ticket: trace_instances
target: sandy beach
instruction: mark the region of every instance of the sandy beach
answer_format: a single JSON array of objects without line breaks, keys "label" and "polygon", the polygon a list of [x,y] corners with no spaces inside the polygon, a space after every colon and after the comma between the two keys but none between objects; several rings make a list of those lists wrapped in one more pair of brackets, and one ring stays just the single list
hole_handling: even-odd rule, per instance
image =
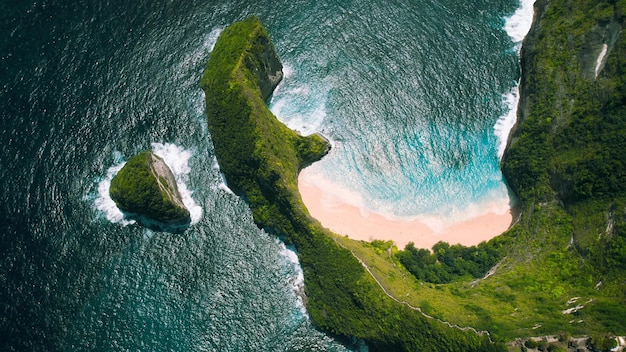
[{"label": "sandy beach", "polygon": [[508,229],[512,221],[512,215],[510,209],[507,205],[500,205],[496,208],[490,207],[487,212],[470,219],[461,222],[450,224],[444,224],[434,219],[390,219],[382,215],[370,212],[365,215],[359,207],[341,201],[336,198],[317,185],[316,176],[309,173],[306,168],[299,174],[298,185],[304,203],[313,217],[320,221],[322,225],[340,235],[346,235],[351,239],[368,241],[375,240],[391,240],[402,250],[409,242],[413,242],[417,248],[430,248],[439,241],[470,246],[491,239]]}]

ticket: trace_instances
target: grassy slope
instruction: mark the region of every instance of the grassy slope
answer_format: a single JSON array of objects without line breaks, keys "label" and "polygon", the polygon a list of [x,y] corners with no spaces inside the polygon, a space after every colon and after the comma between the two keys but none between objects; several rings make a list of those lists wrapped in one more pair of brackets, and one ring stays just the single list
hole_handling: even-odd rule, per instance
[{"label": "grassy slope", "polygon": [[266,31],[256,17],[230,26],[221,34],[209,59],[201,84],[206,94],[207,114],[210,131],[218,160],[230,187],[249,202],[256,223],[261,227],[282,235],[296,246],[305,277],[305,285],[308,298],[307,309],[314,323],[323,330],[342,336],[354,336],[365,339],[373,351],[480,351],[497,350],[486,338],[471,332],[450,328],[390,299],[348,249],[342,247],[334,235],[323,228],[309,215],[300,198],[296,183],[297,173],[301,167],[323,156],[328,145],[319,137],[301,137],[281,124],[269,111],[261,97],[258,83],[251,72],[258,63],[259,53],[267,49],[256,44],[269,41]]},{"label": "grassy slope", "polygon": [[[626,92],[626,34],[619,35],[607,57],[607,64],[596,80],[583,63],[585,59],[595,66],[594,31],[610,38],[602,29],[613,23],[624,25],[626,0],[606,2],[559,0],[538,0],[538,20],[524,43],[521,118],[504,159],[503,168],[508,181],[521,198],[522,215],[518,224],[502,236],[506,239],[505,256],[495,274],[484,280],[438,285],[417,282],[388,252],[366,243],[345,240],[344,244],[356,251],[393,295],[441,319],[490,331],[495,338],[509,340],[518,337],[535,336],[565,332],[575,335],[626,334],[626,282],[623,275],[626,268],[626,171],[626,115],[624,107]],[[561,312],[578,304],[586,306],[574,314],[565,315]],[[571,297],[581,297],[576,304],[566,304]],[[594,52],[592,59],[584,57]]]}]

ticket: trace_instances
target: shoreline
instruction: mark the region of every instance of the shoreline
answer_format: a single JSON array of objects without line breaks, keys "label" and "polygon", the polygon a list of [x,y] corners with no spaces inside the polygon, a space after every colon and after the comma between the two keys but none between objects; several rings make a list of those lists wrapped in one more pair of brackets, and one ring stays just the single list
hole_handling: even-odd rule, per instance
[{"label": "shoreline", "polygon": [[338,235],[347,237],[351,239],[368,241],[377,240],[391,240],[399,249],[403,249],[409,242],[413,242],[416,248],[431,249],[433,245],[440,241],[448,242],[450,245],[459,244],[466,246],[472,246],[491,239],[501,234],[509,228],[514,220],[510,206],[503,207],[491,207],[487,212],[463,221],[450,224],[441,224],[440,220],[434,219],[430,222],[426,219],[390,219],[380,214],[372,212],[364,214],[359,207],[339,201],[329,201],[329,194],[315,184],[315,177],[304,168],[298,176],[298,187],[303,201],[311,216],[320,222],[324,226]]}]

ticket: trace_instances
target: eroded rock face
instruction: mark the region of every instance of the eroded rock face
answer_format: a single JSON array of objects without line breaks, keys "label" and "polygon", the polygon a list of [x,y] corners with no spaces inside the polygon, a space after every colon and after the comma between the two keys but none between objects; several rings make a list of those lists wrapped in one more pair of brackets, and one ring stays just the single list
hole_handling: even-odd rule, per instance
[{"label": "eroded rock face", "polygon": [[266,101],[283,78],[282,65],[276,53],[273,45],[267,36],[258,36],[255,40],[252,49],[254,52],[254,56],[248,58],[247,65],[251,72],[256,76],[263,100]]},{"label": "eroded rock face", "polygon": [[596,79],[601,70],[603,69],[607,58],[613,49],[622,28],[620,24],[615,18],[609,21],[597,23],[589,32],[585,34],[583,43],[578,53],[577,57],[580,63],[581,74],[588,79]]},{"label": "eroded rock face", "polygon": [[130,158],[124,166],[112,180],[109,192],[111,197],[119,208],[123,211],[132,214],[138,214],[165,224],[184,224],[190,222],[190,213],[184,204],[173,175],[166,163],[159,157],[150,151],[144,151]]}]

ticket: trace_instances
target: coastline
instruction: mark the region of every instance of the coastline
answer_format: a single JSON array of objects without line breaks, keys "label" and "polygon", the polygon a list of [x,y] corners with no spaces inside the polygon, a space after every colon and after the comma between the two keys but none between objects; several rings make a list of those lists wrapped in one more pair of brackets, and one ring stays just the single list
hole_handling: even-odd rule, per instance
[{"label": "coastline", "polygon": [[298,187],[303,201],[311,216],[319,221],[322,225],[338,235],[345,236],[351,239],[368,241],[377,240],[391,240],[402,250],[409,242],[413,242],[416,248],[431,249],[433,245],[440,241],[448,242],[450,245],[459,244],[466,246],[476,245],[483,241],[487,241],[501,234],[509,228],[513,219],[512,210],[507,206],[498,205],[489,208],[487,212],[459,222],[445,225],[438,221],[429,221],[425,219],[390,219],[380,214],[374,213],[364,214],[359,207],[339,201],[329,200],[329,195],[326,191],[315,184],[315,177],[303,168],[298,177]]},{"label": "coastline", "polygon": [[403,304],[398,304],[394,296],[389,295],[352,251],[333,239],[334,235],[311,217],[301,200],[296,178],[301,167],[321,158],[327,153],[328,144],[317,135],[301,136],[280,122],[267,107],[259,89],[259,82],[268,71],[263,68],[278,60],[266,30],[257,17],[250,17],[243,21],[232,24],[222,31],[208,60],[200,85],[205,92],[207,123],[218,164],[230,188],[248,203],[255,224],[269,233],[279,235],[287,243],[294,246],[303,272],[307,298],[306,309],[312,323],[323,332],[330,332],[331,336],[362,339],[372,351],[455,350],[463,351],[504,350],[502,345],[476,334],[474,330],[458,328],[454,325],[444,325]]},{"label": "coastline", "polygon": [[[475,216],[452,223],[446,223],[440,219],[426,217],[410,219],[392,219],[377,213],[364,213],[362,209],[333,197],[330,191],[315,184],[314,177],[306,169],[307,164],[298,175],[297,184],[302,200],[312,217],[319,221],[322,226],[341,236],[346,235],[349,239],[366,241],[379,240],[390,240],[402,250],[411,241],[416,248],[431,249],[433,245],[440,241],[467,246],[472,246],[500,235],[510,228],[518,214],[515,207],[510,204],[489,204],[487,210]],[[503,94],[503,103],[509,107],[509,112],[499,118],[493,128],[498,139],[497,146],[497,157],[501,161],[512,131],[518,120],[517,116],[521,93],[519,80],[509,93]],[[507,18],[504,29],[516,45],[515,49],[521,56],[521,44],[529,31],[534,19],[534,4],[536,0],[520,0],[520,5],[513,15]]]}]

